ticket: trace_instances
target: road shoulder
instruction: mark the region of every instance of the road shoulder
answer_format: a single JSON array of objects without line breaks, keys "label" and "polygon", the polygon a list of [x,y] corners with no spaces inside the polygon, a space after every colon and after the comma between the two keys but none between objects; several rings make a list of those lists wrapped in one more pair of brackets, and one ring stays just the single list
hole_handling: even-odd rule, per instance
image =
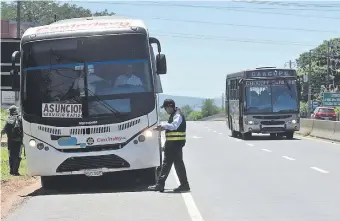
[{"label": "road shoulder", "polygon": [[1,181],[1,220],[2,220],[15,210],[27,199],[26,195],[40,188],[40,181],[39,177],[31,177],[23,176],[21,177],[20,177],[5,181]]}]

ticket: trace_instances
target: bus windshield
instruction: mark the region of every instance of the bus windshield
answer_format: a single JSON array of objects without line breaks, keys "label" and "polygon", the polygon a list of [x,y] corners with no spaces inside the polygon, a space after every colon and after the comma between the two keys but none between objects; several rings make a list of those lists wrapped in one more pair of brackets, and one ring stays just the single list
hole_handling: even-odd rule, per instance
[{"label": "bus windshield", "polygon": [[[140,116],[149,112],[154,109],[153,83],[150,60],[150,54],[146,35],[138,34],[125,34],[121,35],[112,35],[89,37],[49,40],[24,44],[22,48],[24,77],[23,86],[23,113],[45,117],[61,117],[56,112],[69,105],[71,109],[77,105],[81,105],[83,115],[67,115],[71,118],[94,117],[109,115],[113,113],[126,113],[132,116]],[[51,111],[46,115],[43,109]]]},{"label": "bus windshield", "polygon": [[245,105],[247,113],[275,113],[294,112],[298,112],[298,104],[296,82],[295,80],[247,80],[245,85]]}]

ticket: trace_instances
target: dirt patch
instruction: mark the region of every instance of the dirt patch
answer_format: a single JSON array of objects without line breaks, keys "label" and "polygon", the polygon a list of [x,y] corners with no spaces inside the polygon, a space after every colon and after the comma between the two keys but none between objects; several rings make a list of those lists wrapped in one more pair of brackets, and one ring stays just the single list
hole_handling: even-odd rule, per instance
[{"label": "dirt patch", "polygon": [[16,177],[12,179],[5,181],[1,181],[1,219],[5,218],[9,213],[13,211],[27,198],[24,196],[32,192],[40,187],[40,181],[39,177],[31,177],[23,176],[21,177]]}]

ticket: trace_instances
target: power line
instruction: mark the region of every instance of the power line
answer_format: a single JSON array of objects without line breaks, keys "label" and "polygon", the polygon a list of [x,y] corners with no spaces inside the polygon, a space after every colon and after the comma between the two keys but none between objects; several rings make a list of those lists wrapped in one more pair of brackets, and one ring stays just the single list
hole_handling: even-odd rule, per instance
[{"label": "power line", "polygon": [[316,7],[327,8],[340,7],[340,4],[329,4],[325,5],[323,2],[323,4],[299,3],[286,2],[274,1],[266,1],[248,0],[232,0],[232,2],[249,3],[263,4],[270,5],[290,6],[301,7]]},{"label": "power line", "polygon": [[218,40],[232,42],[254,43],[266,44],[279,45],[302,46],[310,46],[314,47],[318,45],[314,44],[310,44],[302,42],[294,42],[282,41],[278,41],[263,39],[249,39],[235,38],[231,38],[223,36],[214,36],[200,35],[196,35],[184,33],[170,33],[154,32],[150,31],[150,34],[168,37],[179,38],[185,39],[206,40]]},{"label": "power line", "polygon": [[[186,23],[203,24],[215,25],[226,26],[242,27],[253,28],[268,29],[277,30],[285,30],[294,31],[313,32],[320,32],[335,33],[339,33],[338,31],[324,30],[311,29],[293,28],[281,27],[269,26],[253,25],[239,24],[231,23],[213,22],[205,21],[191,20],[173,19],[167,18],[153,17],[148,19],[159,20],[167,21],[182,22]],[[121,14],[119,15],[129,16],[131,15]]]},{"label": "power line", "polygon": [[[290,16],[315,18],[334,19],[340,19],[340,17],[320,16],[311,15],[305,14],[304,15],[300,14],[285,13],[279,12],[268,12],[254,11],[246,9],[231,8],[226,6],[213,6],[193,5],[186,4],[166,3],[167,4],[157,2],[157,4],[149,2],[148,3],[144,3],[138,2],[140,3],[122,2],[111,2],[91,1],[87,1],[87,3],[94,3],[98,4],[99,3],[111,4],[120,5],[118,4],[127,5],[144,6],[148,6],[153,5],[151,6],[170,7],[181,7],[198,8],[211,9],[224,10],[228,10],[245,12],[254,13],[266,14],[285,15]],[[73,2],[77,2],[77,0],[76,1]]]}]

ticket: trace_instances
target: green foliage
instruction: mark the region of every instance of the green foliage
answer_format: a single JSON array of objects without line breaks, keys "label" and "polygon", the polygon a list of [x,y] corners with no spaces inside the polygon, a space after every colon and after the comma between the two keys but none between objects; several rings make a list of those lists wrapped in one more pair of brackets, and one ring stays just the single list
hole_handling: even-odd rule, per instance
[{"label": "green foliage", "polygon": [[[116,13],[110,13],[106,10],[99,12],[91,13],[91,11],[82,7],[72,4],[72,5],[67,3],[61,4],[54,1],[21,1],[21,21],[28,22],[32,22],[38,25],[46,25],[54,22],[54,15],[56,15],[58,20],[73,18],[96,16],[114,15]],[[16,14],[17,2],[1,2],[1,20],[16,20],[17,15]]]},{"label": "green foliage", "polygon": [[188,120],[192,121],[196,121],[202,119],[203,117],[202,113],[198,111],[192,111],[188,117]]},{"label": "green foliage", "polygon": [[203,102],[201,112],[202,112],[202,116],[205,117],[211,116],[216,114],[219,113],[220,110],[219,109],[214,103],[214,100],[212,99],[205,99]]},{"label": "green foliage", "polygon": [[[317,98],[319,93],[321,92],[321,85],[326,85],[328,77],[327,76],[327,62],[328,42],[324,41],[323,43],[315,48],[312,48],[311,57],[308,52],[310,51],[302,53],[296,61],[298,67],[297,71],[299,75],[304,75],[309,73],[309,68],[311,63],[311,79],[310,79],[312,87],[312,94]],[[329,43],[340,46],[340,38],[329,39]],[[304,101],[307,101],[307,88],[304,84],[303,90],[302,97]],[[338,71],[335,75],[335,85],[340,85],[340,75]],[[339,55],[339,49],[335,54]]]}]

